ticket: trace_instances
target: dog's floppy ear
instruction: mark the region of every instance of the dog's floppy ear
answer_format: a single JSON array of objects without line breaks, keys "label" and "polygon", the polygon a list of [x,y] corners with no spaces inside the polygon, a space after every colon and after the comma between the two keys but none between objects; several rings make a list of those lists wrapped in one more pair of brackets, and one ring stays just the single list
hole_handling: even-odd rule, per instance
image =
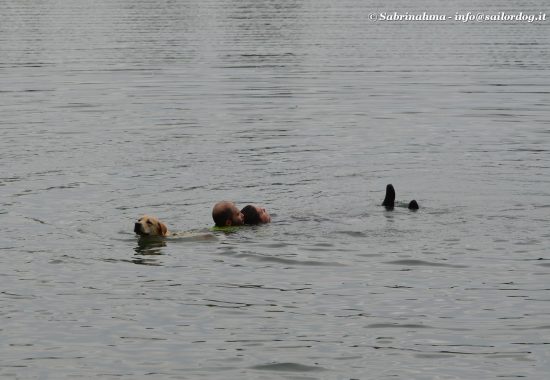
[{"label": "dog's floppy ear", "polygon": [[167,226],[163,223],[161,222],[159,222],[159,227],[160,235],[162,236],[166,236],[168,232]]}]

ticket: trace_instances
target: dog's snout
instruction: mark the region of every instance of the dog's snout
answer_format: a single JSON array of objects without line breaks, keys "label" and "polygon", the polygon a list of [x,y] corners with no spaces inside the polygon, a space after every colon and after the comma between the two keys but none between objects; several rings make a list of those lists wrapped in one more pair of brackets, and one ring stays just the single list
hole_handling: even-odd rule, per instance
[{"label": "dog's snout", "polygon": [[137,233],[141,232],[141,224],[139,223],[135,223],[134,230],[135,233]]}]

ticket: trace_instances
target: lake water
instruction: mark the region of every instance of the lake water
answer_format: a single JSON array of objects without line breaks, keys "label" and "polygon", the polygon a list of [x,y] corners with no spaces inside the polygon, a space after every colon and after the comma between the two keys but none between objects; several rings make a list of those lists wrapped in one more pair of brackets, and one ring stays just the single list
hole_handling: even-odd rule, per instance
[{"label": "lake water", "polygon": [[[0,374],[3,378],[332,379],[434,379],[547,378],[550,368],[550,22],[374,22],[368,14],[386,11],[447,13],[549,12],[547,0],[509,2],[462,0],[447,5],[437,0],[384,2],[356,0],[192,0],[0,1],[0,221]],[[131,230],[138,215],[155,214],[174,231],[205,230],[212,226],[211,209],[216,200],[263,204],[272,212],[273,224],[215,233],[213,239],[171,238],[156,242],[139,241]],[[399,201],[417,200],[422,208],[416,213],[400,207],[390,213],[380,206],[387,183],[394,184]]]}]

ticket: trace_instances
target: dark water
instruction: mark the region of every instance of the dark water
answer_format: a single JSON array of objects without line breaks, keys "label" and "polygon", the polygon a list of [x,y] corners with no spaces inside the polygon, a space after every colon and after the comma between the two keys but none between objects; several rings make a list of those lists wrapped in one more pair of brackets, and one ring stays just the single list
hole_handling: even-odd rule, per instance
[{"label": "dark water", "polygon": [[[389,10],[383,2],[354,0],[116,1],[0,1],[0,221],[0,376],[7,378],[64,378],[352,379],[432,379],[545,378],[550,371],[550,152],[550,23],[371,22],[368,13],[386,10],[405,12],[549,12],[546,1],[485,2],[462,0],[446,7],[440,1],[394,2]],[[177,232],[211,227],[210,207],[221,199],[263,204],[272,212],[273,224],[207,239],[174,238],[159,242],[140,242],[132,233],[133,222],[142,213],[156,214]],[[401,202],[416,198],[422,208],[416,213],[400,207],[389,213],[380,207],[386,183],[393,183]]]}]

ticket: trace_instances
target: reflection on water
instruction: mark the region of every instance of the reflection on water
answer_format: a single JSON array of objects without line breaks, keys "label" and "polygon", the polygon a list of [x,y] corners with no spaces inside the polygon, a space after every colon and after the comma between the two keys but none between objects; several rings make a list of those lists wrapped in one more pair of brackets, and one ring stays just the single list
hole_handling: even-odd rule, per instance
[{"label": "reflection on water", "polygon": [[166,246],[166,242],[164,238],[160,237],[139,237],[137,241],[137,245],[134,250],[136,254],[132,260],[135,264],[148,265],[160,265],[159,261],[155,258],[150,256],[162,255],[162,249]]},{"label": "reflection on water", "polygon": [[137,241],[138,246],[134,248],[136,254],[143,255],[161,255],[162,253],[161,248],[166,247],[166,242],[165,238],[159,237],[139,237]]},{"label": "reflection on water", "polygon": [[[0,245],[0,376],[22,378],[142,378],[148,375],[165,378],[365,378],[436,378],[481,379],[497,377],[545,378],[550,369],[547,358],[549,247],[548,148],[550,144],[548,23],[374,23],[368,13],[385,11],[374,1],[236,0],[153,0],[19,2],[0,0],[0,217],[5,217]],[[212,204],[221,200],[266,205],[274,221],[268,225],[224,231],[210,230]],[[128,225],[144,212],[160,216],[177,235],[165,239],[137,238]],[[548,6],[543,0],[506,2],[483,1],[484,11],[540,12]],[[401,201],[416,199],[422,208],[416,213],[400,207],[388,212],[381,205],[387,183],[394,183]],[[478,11],[476,2],[462,0],[450,4],[427,0],[420,11]],[[416,2],[391,2],[396,11],[415,11]]]}]

